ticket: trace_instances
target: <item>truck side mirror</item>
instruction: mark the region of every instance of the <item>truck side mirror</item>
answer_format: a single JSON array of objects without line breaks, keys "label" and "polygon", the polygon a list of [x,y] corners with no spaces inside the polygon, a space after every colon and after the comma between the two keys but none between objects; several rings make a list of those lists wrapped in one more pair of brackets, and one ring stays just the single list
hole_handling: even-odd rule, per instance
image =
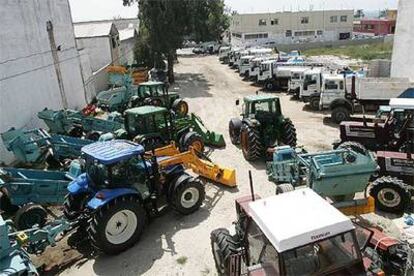
[{"label": "truck side mirror", "polygon": [[238,98],[235,103],[236,107],[237,106],[240,104],[240,100]]}]

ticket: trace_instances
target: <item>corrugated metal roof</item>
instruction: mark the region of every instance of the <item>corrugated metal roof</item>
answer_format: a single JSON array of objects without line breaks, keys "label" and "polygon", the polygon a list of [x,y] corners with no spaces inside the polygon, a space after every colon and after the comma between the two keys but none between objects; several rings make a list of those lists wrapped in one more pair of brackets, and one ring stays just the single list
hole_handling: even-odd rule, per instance
[{"label": "corrugated metal roof", "polygon": [[136,30],[133,28],[129,28],[127,29],[119,30],[119,37],[121,41],[129,39],[134,37],[135,33]]},{"label": "corrugated metal roof", "polygon": [[75,38],[97,37],[102,36],[107,36],[110,34],[113,23],[111,22],[105,22],[101,23],[74,23],[74,28]]}]

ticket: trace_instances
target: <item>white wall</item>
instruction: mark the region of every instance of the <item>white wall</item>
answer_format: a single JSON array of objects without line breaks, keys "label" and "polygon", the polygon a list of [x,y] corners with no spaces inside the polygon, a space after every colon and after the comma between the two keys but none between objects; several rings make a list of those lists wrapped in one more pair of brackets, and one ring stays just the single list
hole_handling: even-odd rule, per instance
[{"label": "white wall", "polygon": [[112,61],[110,38],[108,35],[104,37],[78,38],[76,40],[79,49],[86,49],[88,52],[91,67],[93,72],[97,71],[101,68],[111,63]]},{"label": "white wall", "polygon": [[[63,107],[52,56],[46,27],[46,23],[49,19],[53,22],[56,45],[61,45],[61,49],[58,53],[66,97],[70,108],[81,108],[85,103],[84,91],[81,74],[79,55],[76,48],[69,5],[67,0],[3,0],[0,5],[0,23],[1,27],[0,38],[0,132],[7,131],[10,127],[23,128],[32,128],[44,125],[37,119],[37,112],[46,107],[54,109],[59,109]],[[0,144],[0,161],[8,163],[13,160],[13,155],[6,151],[1,141]]]},{"label": "white wall", "polygon": [[414,1],[410,0],[399,0],[398,13],[396,28],[396,32],[394,38],[394,42],[392,59],[391,74],[392,77],[405,77],[410,78],[411,81],[414,81],[414,70],[413,66],[414,62],[414,21],[412,17],[414,13]]},{"label": "white wall", "polygon": [[132,64],[134,61],[134,50],[136,39],[136,37],[134,37],[129,39],[123,40],[121,41],[120,50],[120,63],[123,64]]}]

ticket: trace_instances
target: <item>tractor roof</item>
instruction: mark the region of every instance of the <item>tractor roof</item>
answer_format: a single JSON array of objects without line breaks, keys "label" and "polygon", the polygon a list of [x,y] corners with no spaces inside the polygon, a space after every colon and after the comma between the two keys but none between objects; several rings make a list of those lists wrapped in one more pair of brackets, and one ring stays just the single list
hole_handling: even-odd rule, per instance
[{"label": "tractor roof", "polygon": [[252,95],[244,97],[244,101],[247,102],[260,101],[265,101],[276,100],[280,99],[276,96],[270,95],[261,94],[259,95]]},{"label": "tractor roof", "polygon": [[110,140],[112,141],[99,142],[93,143],[86,146],[82,147],[82,152],[87,155],[97,160],[104,165],[108,165],[116,163],[123,160],[126,160],[134,156],[142,154],[146,151],[144,149],[141,145],[125,140]]},{"label": "tractor roof", "polygon": [[150,114],[159,113],[163,113],[167,112],[167,109],[164,107],[157,106],[153,106],[147,105],[149,106],[142,106],[129,109],[128,108],[125,112],[125,114],[132,114],[138,116],[142,116]]},{"label": "tractor roof", "polygon": [[410,110],[414,110],[414,98],[391,98],[390,101],[389,106],[393,109],[399,109]]},{"label": "tractor roof", "polygon": [[155,86],[164,85],[164,83],[163,82],[151,81],[147,81],[149,82],[145,82],[138,84],[141,86]]},{"label": "tractor roof", "polygon": [[248,203],[252,218],[260,228],[278,252],[283,252],[292,249],[345,232],[355,229],[350,219],[309,188],[304,188]]}]

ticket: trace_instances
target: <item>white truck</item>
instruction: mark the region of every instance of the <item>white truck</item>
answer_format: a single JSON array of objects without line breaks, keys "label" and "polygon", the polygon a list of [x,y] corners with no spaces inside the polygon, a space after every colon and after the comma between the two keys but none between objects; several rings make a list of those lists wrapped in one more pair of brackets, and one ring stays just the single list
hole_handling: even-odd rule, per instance
[{"label": "white truck", "polygon": [[319,109],[320,93],[321,91],[322,77],[324,69],[316,67],[317,68],[311,68],[303,73],[303,80],[300,84],[299,91],[299,99],[305,103],[309,103],[312,109],[317,110]]},{"label": "white truck", "polygon": [[[247,71],[246,70],[250,63],[250,60],[254,58],[255,57],[259,57],[269,55],[272,53],[272,49],[264,48],[251,48],[245,50],[241,52],[235,62],[236,66],[235,66],[241,73],[241,70]],[[246,63],[246,59],[249,59],[248,63]],[[241,68],[242,64],[243,62],[243,68]],[[243,60],[241,59],[244,58]]]},{"label": "white truck", "polygon": [[219,61],[223,63],[228,63],[229,61],[229,54],[231,50],[231,47],[229,46],[223,46],[221,47],[220,47],[218,55]]},{"label": "white truck", "polygon": [[277,55],[271,55],[267,56],[257,57],[251,60],[250,64],[250,68],[248,74],[248,78],[252,80],[257,81],[258,77],[260,73],[261,63],[265,61],[277,61],[278,57]]},{"label": "white truck", "polygon": [[291,71],[291,75],[290,79],[288,83],[288,92],[294,94],[298,97],[299,96],[300,88],[301,84],[303,83],[304,77],[306,71],[310,70],[309,67],[296,67],[298,68],[293,68]]},{"label": "white truck", "polygon": [[193,49],[193,53],[198,54],[211,54],[218,53],[220,46],[219,42],[211,41],[209,42],[203,42]]},{"label": "white truck", "polygon": [[323,75],[322,82],[319,106],[321,110],[330,110],[332,120],[337,123],[344,121],[349,120],[351,114],[360,111],[376,111],[380,105],[388,105],[390,98],[396,98],[408,88],[414,85],[406,78],[359,78],[354,75],[345,77],[340,74],[335,74],[331,75]]}]

